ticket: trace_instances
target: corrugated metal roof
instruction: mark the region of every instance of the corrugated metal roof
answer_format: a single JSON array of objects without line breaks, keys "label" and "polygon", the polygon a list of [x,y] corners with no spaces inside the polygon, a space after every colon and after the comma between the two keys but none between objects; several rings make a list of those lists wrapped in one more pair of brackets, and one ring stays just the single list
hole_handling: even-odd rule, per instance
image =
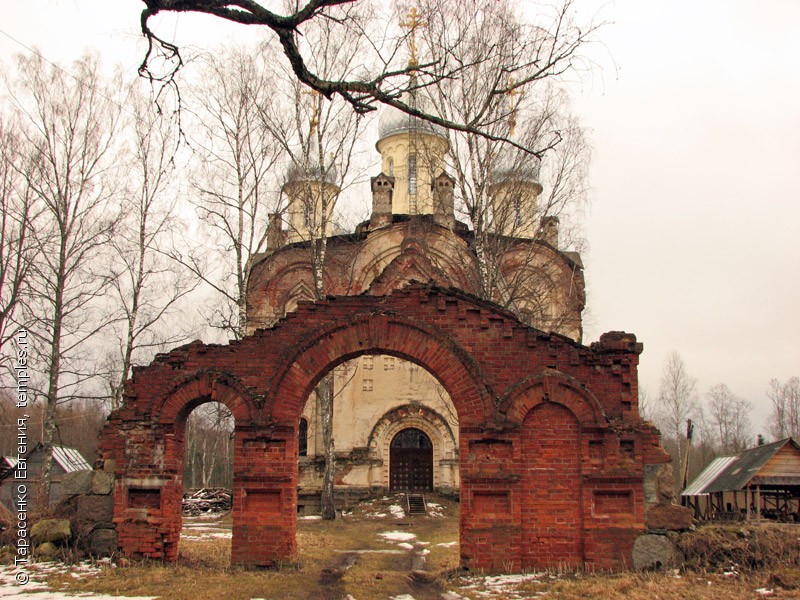
[{"label": "corrugated metal roof", "polygon": [[705,491],[709,493],[716,492],[738,490],[743,489],[758,472],[789,440],[789,438],[761,446],[747,450],[737,455],[737,461],[732,464],[707,486]]},{"label": "corrugated metal roof", "polygon": [[737,456],[725,456],[714,459],[681,493],[682,496],[694,496],[705,495],[708,493],[705,489],[728,465],[737,460]]},{"label": "corrugated metal roof", "polygon": [[[682,495],[693,496],[719,492],[740,490],[747,486],[751,479],[756,476],[762,467],[786,444],[791,443],[796,449],[800,447],[791,437],[782,440],[743,451],[739,454],[731,457],[721,457],[712,462],[682,493]],[[800,474],[797,481],[800,482]]]},{"label": "corrugated metal roof", "polygon": [[81,454],[76,449],[60,446],[53,446],[53,457],[64,470],[67,473],[84,470],[90,470],[92,468]]}]

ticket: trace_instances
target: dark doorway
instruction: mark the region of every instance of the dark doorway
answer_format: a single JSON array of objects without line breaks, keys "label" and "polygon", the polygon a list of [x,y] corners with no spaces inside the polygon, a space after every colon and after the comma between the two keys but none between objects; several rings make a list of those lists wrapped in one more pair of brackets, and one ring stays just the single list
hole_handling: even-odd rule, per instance
[{"label": "dark doorway", "polygon": [[393,438],[390,448],[390,489],[394,491],[419,490],[433,490],[433,452],[431,440],[423,431],[415,428],[409,428],[401,431]]}]

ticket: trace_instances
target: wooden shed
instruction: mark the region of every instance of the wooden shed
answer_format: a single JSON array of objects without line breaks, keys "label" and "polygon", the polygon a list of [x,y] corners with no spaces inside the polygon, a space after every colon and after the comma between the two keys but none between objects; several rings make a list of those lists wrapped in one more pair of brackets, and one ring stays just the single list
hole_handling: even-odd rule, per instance
[{"label": "wooden shed", "polygon": [[800,445],[791,437],[779,441],[746,450],[736,455],[720,457],[711,462],[681,494],[686,504],[695,511],[696,517],[711,520],[746,520],[764,518],[783,521],[800,521]]},{"label": "wooden shed", "polygon": [[[15,512],[17,508],[14,498],[16,497],[15,490],[21,484],[26,485],[27,510],[32,511],[38,508],[35,504],[36,500],[35,485],[39,479],[43,456],[41,443],[35,446],[26,454],[25,459],[27,463],[27,476],[25,481],[15,479],[15,467],[17,463],[16,458],[4,457],[4,464],[7,468],[0,468],[0,500],[6,507]],[[91,466],[77,449],[61,446],[53,446],[53,461],[51,473],[50,505],[58,502],[62,498],[61,487],[61,481],[67,473],[83,470],[91,470]]]}]

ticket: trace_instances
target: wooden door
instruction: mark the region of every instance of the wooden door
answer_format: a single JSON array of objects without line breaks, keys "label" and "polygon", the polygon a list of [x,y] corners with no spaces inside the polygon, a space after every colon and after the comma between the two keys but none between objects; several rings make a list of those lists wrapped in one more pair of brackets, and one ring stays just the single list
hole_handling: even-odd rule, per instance
[{"label": "wooden door", "polygon": [[432,444],[429,437],[421,430],[414,428],[409,428],[401,431],[393,438],[390,448],[390,489],[394,491],[428,491],[433,489],[433,459]]}]

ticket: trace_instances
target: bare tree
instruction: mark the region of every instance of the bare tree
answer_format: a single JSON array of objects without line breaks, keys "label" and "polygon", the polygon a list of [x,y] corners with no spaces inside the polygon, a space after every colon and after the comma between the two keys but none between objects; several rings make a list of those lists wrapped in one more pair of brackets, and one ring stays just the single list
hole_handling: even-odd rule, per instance
[{"label": "bare tree", "polygon": [[688,438],[691,427],[687,425],[688,420],[697,417],[698,403],[696,387],[696,380],[688,374],[684,363],[678,352],[672,352],[666,359],[661,379],[656,417],[658,424],[666,434],[666,438],[671,443],[666,445],[677,465],[675,472],[677,485],[681,483],[684,466],[684,441]]},{"label": "bare tree", "polygon": [[23,152],[23,143],[16,131],[17,127],[11,124],[0,123],[0,360],[4,360],[5,355],[2,351],[6,343],[14,333],[8,330],[13,324],[21,301],[24,294],[35,255],[35,249],[30,234],[36,223],[41,205],[36,203],[34,195],[24,176],[30,167],[29,157]]},{"label": "bare tree", "polygon": [[[427,60],[405,65],[399,58],[407,33],[380,20],[386,12],[382,4],[365,0],[313,0],[289,3],[284,15],[267,7],[267,3],[250,0],[231,2],[219,0],[143,0],[146,6],[141,15],[142,31],[150,45],[139,71],[153,80],[174,84],[174,73],[182,64],[179,48],[154,32],[150,25],[150,18],[162,12],[199,12],[244,25],[261,26],[273,32],[295,78],[328,99],[339,96],[358,113],[373,111],[378,104],[385,104],[449,129],[479,134],[491,140],[506,140],[518,147],[525,147],[508,136],[506,132],[491,129],[492,121],[482,117],[469,121],[448,118],[415,105],[402,92],[418,86],[427,86],[440,81],[457,79],[468,65],[451,60],[449,49]],[[526,84],[572,71],[581,66],[579,51],[591,39],[596,27],[592,25],[581,28],[572,23],[572,2],[568,0],[547,15],[543,11],[536,26],[536,45],[531,47],[515,84],[509,84],[506,77],[497,77],[485,91],[490,95],[501,95]],[[315,69],[313,51],[301,42],[316,30],[335,25],[339,38],[357,40],[360,45],[360,67],[331,77]],[[372,20],[367,23],[350,17],[355,9],[365,14],[371,9]],[[151,67],[154,62],[169,65],[163,72],[157,72]],[[410,73],[416,73],[419,78],[408,78]],[[448,4],[446,13],[456,5]],[[509,73],[502,68],[498,75]],[[536,154],[539,149],[527,148]]]},{"label": "bare tree", "polygon": [[[539,70],[542,62],[531,58],[543,54],[552,42],[542,26],[522,20],[509,3],[469,0],[442,10],[433,2],[423,6],[422,53],[459,65],[459,77],[438,80],[419,91],[419,104],[451,121],[481,123],[481,130],[494,133],[492,137],[456,130],[440,130],[448,139],[450,151],[445,159],[446,169],[454,175],[457,201],[471,227],[479,277],[478,286],[480,295],[516,312],[522,319],[541,328],[558,330],[566,319],[568,300],[557,296],[559,272],[548,244],[558,243],[541,224],[561,220],[561,246],[569,219],[585,201],[586,175],[589,154],[581,126],[570,113],[566,95],[558,89],[558,73]],[[496,139],[507,138],[528,149],[537,149],[533,156]],[[558,12],[557,19],[566,19],[566,12]]]},{"label": "bare tree", "polygon": [[42,217],[30,232],[37,254],[30,276],[31,289],[26,308],[34,337],[41,352],[42,370],[48,374],[43,442],[45,450],[39,498],[49,497],[52,445],[57,425],[56,408],[59,402],[80,396],[88,381],[95,373],[86,369],[84,350],[88,341],[108,324],[98,303],[108,289],[110,278],[99,258],[105,253],[117,222],[118,207],[114,205],[110,181],[114,174],[113,150],[121,103],[114,100],[119,88],[102,80],[97,59],[89,55],[76,62],[70,71],[49,65],[38,56],[18,59],[16,77],[9,85],[23,122],[21,130],[33,167],[25,172],[25,183],[42,207]]},{"label": "bare tree", "polygon": [[172,256],[213,289],[218,301],[207,317],[208,323],[239,338],[246,332],[246,296],[249,273],[248,262],[251,256],[265,249],[267,217],[271,203],[277,204],[275,166],[280,148],[259,116],[259,107],[265,108],[271,101],[272,77],[257,52],[242,48],[230,48],[207,58],[201,82],[191,90],[202,110],[198,109],[198,131],[193,140],[198,167],[193,183],[197,196],[192,201],[209,237],[200,242],[191,242],[185,252],[174,251]]},{"label": "bare tree", "polygon": [[174,232],[176,223],[173,217],[175,202],[167,198],[167,193],[176,191],[172,183],[175,173],[173,158],[177,142],[175,128],[168,113],[157,112],[154,105],[134,86],[127,105],[130,112],[129,127],[125,130],[129,133],[132,167],[126,178],[129,187],[122,193],[123,216],[111,244],[115,255],[112,285],[120,313],[116,340],[119,352],[108,357],[109,368],[108,381],[113,409],[121,406],[125,382],[130,375],[131,367],[135,359],[160,347],[177,343],[186,337],[186,324],[167,334],[161,325],[175,312],[180,300],[197,287],[198,280],[189,281],[186,271],[167,258],[164,245]]},{"label": "bare tree", "polygon": [[708,390],[706,394],[706,405],[718,447],[718,451],[722,453],[737,453],[749,447],[750,429],[749,415],[752,410],[752,404],[744,399],[737,396],[724,384],[717,384]]},{"label": "bare tree", "polygon": [[772,405],[769,421],[769,432],[776,439],[783,439],[790,436],[795,437],[800,436],[800,377],[794,376],[783,383],[776,379],[770,380],[767,395]]},{"label": "bare tree", "polygon": [[[314,299],[323,299],[326,293],[324,274],[328,240],[332,232],[337,200],[342,189],[351,183],[350,175],[356,147],[364,120],[339,99],[324,103],[321,94],[314,92],[310,93],[295,79],[285,72],[277,71],[275,78],[277,85],[275,102],[261,109],[261,114],[269,130],[290,160],[283,191],[288,197],[288,233],[292,241],[302,241],[308,244]],[[360,50],[358,40],[344,36],[335,23],[328,21],[304,37],[302,44],[310,49],[309,56],[315,71],[327,79],[343,77],[354,69]],[[319,413],[325,463],[321,499],[323,519],[335,519],[335,442],[333,436],[333,402],[336,395],[334,375],[332,371],[321,380],[315,392]],[[361,20],[363,16],[351,9],[350,18],[353,22]]]}]

